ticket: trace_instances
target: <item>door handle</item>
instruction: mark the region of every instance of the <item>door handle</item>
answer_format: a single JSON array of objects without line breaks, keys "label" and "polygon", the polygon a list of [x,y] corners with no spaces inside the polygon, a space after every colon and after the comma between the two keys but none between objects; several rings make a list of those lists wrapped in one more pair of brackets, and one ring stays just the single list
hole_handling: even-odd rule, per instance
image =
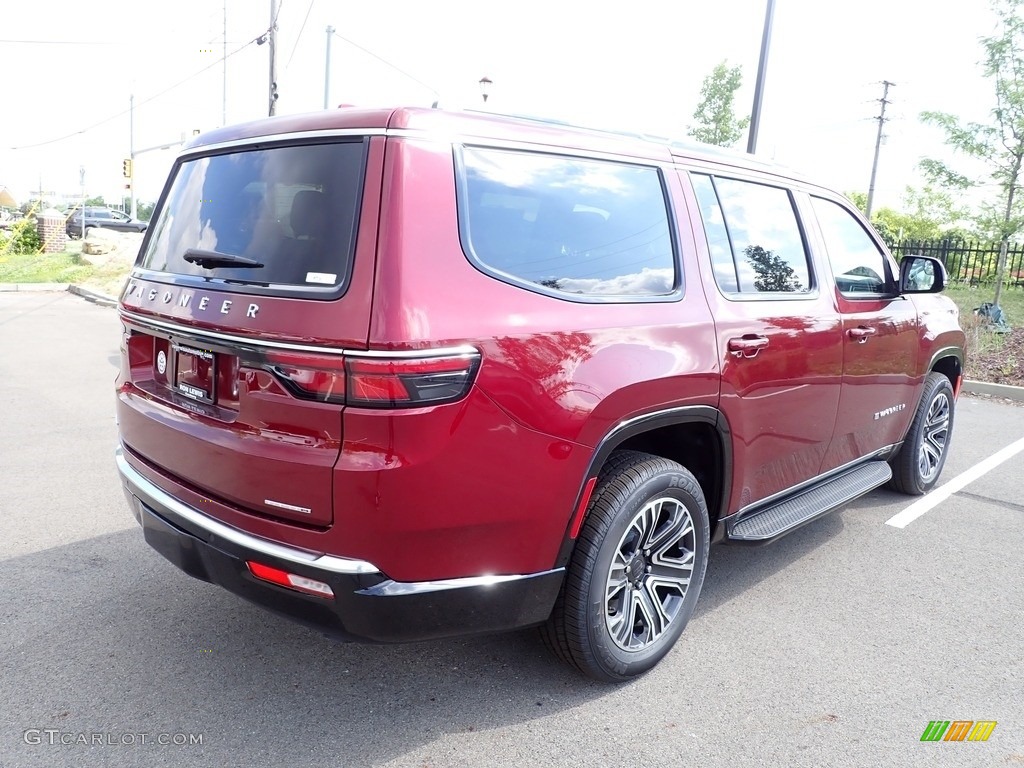
[{"label": "door handle", "polygon": [[848,329],[848,335],[859,343],[862,344],[866,342],[870,336],[877,334],[877,329],[873,327],[859,326],[859,327]]},{"label": "door handle", "polygon": [[728,342],[728,349],[734,357],[754,358],[760,350],[768,346],[769,342],[768,338],[763,336],[747,335],[748,336],[732,338]]}]

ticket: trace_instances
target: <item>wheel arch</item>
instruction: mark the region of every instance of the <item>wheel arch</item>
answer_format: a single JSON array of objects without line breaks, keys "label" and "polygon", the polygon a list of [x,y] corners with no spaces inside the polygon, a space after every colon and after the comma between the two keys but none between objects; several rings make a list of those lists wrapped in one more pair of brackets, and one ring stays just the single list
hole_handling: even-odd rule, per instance
[{"label": "wheel arch", "polygon": [[686,467],[697,479],[708,506],[713,542],[721,538],[718,522],[726,516],[732,468],[732,450],[731,431],[724,415],[713,406],[682,406],[649,413],[620,422],[607,432],[597,445],[579,489],[555,567],[568,565],[597,478],[612,453],[617,450],[634,450],[670,459]]},{"label": "wheel arch", "polygon": [[942,348],[933,353],[927,371],[941,373],[949,379],[954,391],[954,395],[958,397],[963,374],[964,365],[963,356],[963,351],[957,347],[951,346]]}]

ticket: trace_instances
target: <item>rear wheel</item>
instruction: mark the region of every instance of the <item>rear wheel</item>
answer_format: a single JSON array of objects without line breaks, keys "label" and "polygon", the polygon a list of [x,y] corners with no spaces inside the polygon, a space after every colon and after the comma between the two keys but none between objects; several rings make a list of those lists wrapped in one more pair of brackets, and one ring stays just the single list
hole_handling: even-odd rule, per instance
[{"label": "rear wheel", "polygon": [[896,490],[912,495],[923,495],[936,484],[945,462],[952,433],[955,401],[952,387],[948,378],[940,373],[931,372],[926,379],[924,389],[913,420],[900,452],[892,461],[893,477],[889,486]]},{"label": "rear wheel", "polygon": [[541,631],[546,643],[557,655],[594,679],[610,682],[627,680],[650,669],[666,655],[681,634],[693,612],[702,584],[708,558],[709,538],[708,513],[701,488],[689,470],[670,460],[636,452],[614,453],[601,474],[569,566],[568,574],[550,620]]}]

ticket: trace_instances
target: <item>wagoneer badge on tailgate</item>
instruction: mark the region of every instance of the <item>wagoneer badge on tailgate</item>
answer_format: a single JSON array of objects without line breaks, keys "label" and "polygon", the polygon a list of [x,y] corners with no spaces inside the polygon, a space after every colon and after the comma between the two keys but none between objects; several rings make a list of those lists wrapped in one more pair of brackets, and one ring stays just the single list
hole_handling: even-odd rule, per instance
[{"label": "wagoneer badge on tailgate", "polygon": [[[173,304],[178,307],[189,308],[195,294],[183,292],[177,294],[173,289],[168,289],[161,292],[155,288],[146,289],[132,280],[128,285],[126,296],[137,296],[140,300],[167,305]],[[226,315],[232,313],[234,301],[229,299],[223,299],[218,306],[215,302],[214,306],[219,308],[219,313]],[[250,318],[255,318],[259,310],[258,303],[249,303],[244,316]],[[200,296],[196,304],[198,310],[206,310],[211,301],[210,296]]]}]

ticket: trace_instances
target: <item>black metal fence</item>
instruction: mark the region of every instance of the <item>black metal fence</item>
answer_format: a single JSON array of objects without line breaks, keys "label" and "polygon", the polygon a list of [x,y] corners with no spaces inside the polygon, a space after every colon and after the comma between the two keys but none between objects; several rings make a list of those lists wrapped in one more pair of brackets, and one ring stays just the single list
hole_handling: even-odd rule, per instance
[{"label": "black metal fence", "polygon": [[[999,242],[962,241],[956,240],[937,240],[933,241],[900,241],[889,249],[898,260],[905,255],[925,255],[940,259],[946,268],[950,282],[968,285],[995,285],[1000,246]],[[1005,276],[1005,286],[1024,289],[1024,243],[1009,243]]]}]

